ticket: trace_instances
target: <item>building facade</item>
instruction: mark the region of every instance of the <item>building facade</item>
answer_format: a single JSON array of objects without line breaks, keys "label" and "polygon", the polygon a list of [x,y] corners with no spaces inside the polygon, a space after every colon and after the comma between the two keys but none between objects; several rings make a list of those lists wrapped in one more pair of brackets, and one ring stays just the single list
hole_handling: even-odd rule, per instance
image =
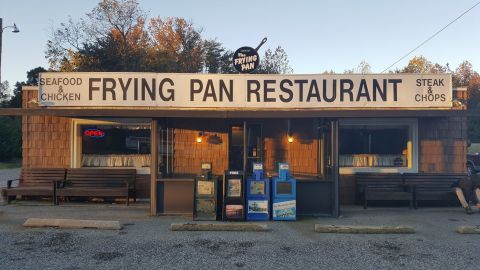
[{"label": "building facade", "polygon": [[[355,204],[355,172],[465,173],[467,145],[467,118],[459,113],[465,106],[454,106],[453,99],[465,97],[465,91],[452,91],[450,75],[337,75],[332,77],[321,75],[269,75],[262,77],[251,75],[215,76],[191,74],[95,73],[66,74],[58,73],[43,73],[40,87],[24,87],[22,116],[23,154],[22,167],[113,168],[135,167],[137,171],[137,196],[151,201],[151,214],[191,214],[193,205],[193,176],[199,173],[202,162],[211,162],[214,174],[221,175],[227,170],[240,170],[251,171],[251,162],[263,162],[268,176],[276,175],[278,162],[289,162],[292,174],[297,178],[297,199],[299,214],[338,215],[339,204]],[[60,81],[60,76],[71,81]]]}]

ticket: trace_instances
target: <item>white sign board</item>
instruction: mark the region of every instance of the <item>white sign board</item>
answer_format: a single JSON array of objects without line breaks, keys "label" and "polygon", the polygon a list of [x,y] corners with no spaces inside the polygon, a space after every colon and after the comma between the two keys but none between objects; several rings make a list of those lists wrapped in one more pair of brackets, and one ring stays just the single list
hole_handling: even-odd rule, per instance
[{"label": "white sign board", "polygon": [[318,75],[251,75],[201,74],[133,73],[73,73],[49,72],[40,74],[39,93],[40,106],[83,106],[134,107],[185,108],[272,108],[283,109],[287,108],[308,109],[331,108],[444,108],[452,106],[452,89],[451,74],[374,74],[362,75],[358,74]]}]

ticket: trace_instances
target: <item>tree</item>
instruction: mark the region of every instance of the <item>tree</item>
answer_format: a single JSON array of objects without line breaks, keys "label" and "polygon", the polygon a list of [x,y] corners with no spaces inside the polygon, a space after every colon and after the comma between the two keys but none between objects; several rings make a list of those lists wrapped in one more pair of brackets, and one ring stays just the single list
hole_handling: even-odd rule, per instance
[{"label": "tree", "polygon": [[38,85],[39,73],[48,71],[44,68],[39,66],[28,71],[27,72],[27,79],[26,84],[31,86]]},{"label": "tree", "polygon": [[468,61],[465,60],[458,66],[453,75],[453,81],[454,87],[465,86],[469,86],[469,84],[472,78],[479,75],[473,69],[473,68],[472,64]]},{"label": "tree", "polygon": [[360,74],[365,74],[372,73],[370,64],[364,60],[362,60],[357,67],[356,71]]},{"label": "tree", "polygon": [[233,61],[233,56],[234,52],[230,50],[226,50],[223,54],[220,59],[220,73],[227,74],[236,74],[239,72],[234,68],[233,64],[232,59]]},{"label": "tree", "polygon": [[279,46],[273,52],[270,48],[266,50],[263,57],[261,58],[259,67],[257,68],[256,73],[263,74],[286,74],[294,72],[289,63],[288,56],[284,49]]},{"label": "tree", "polygon": [[135,56],[137,50],[145,45],[148,38],[146,34],[143,30],[146,16],[136,0],[102,0],[98,4],[90,13],[87,13],[87,20],[82,19],[77,23],[70,18],[67,23],[62,23],[60,28],[54,30],[51,38],[47,43],[46,57],[49,61],[51,68],[58,70],[73,71],[87,67],[97,68],[98,66],[92,65],[93,58],[86,52],[95,53],[88,49],[94,48],[107,49],[112,47],[106,46],[113,39],[118,47],[115,47],[116,51],[108,53],[111,55],[116,53],[120,60],[121,65],[116,65],[117,70],[128,71],[132,63],[130,60]]},{"label": "tree", "polygon": [[402,71],[402,73],[428,73],[430,70],[432,63],[422,56],[416,56],[409,60],[409,61],[407,65]]},{"label": "tree", "polygon": [[9,91],[10,91],[10,87],[8,81],[5,81],[0,83],[0,107],[6,107],[5,105],[7,104],[10,96]]},{"label": "tree", "polygon": [[[356,68],[349,69],[344,71],[344,74],[367,74],[372,73],[370,64],[364,60],[362,60],[357,66]],[[326,70],[324,73],[327,72]]]},{"label": "tree", "polygon": [[193,73],[202,71],[203,65],[203,42],[200,34],[201,30],[197,29],[191,22],[187,22],[185,19],[176,17],[171,17],[164,19],[158,17],[150,20],[149,29],[152,36],[153,44],[152,49],[157,52],[164,52],[166,57],[170,60],[172,64],[167,66],[174,66],[174,70],[169,70],[172,72],[189,72]]},{"label": "tree", "polygon": [[[137,0],[101,0],[96,7],[83,18],[77,21],[70,19],[52,31],[51,37],[47,43],[46,57],[52,70],[68,72],[87,71],[121,71],[154,72],[180,72],[237,73],[234,69],[232,63],[232,52],[222,46],[220,42],[214,39],[204,39],[201,34],[202,30],[184,19],[176,17],[169,17],[165,18],[157,17],[149,19],[140,7]],[[288,73],[293,72],[288,63],[288,58],[283,48],[279,47],[273,52],[270,50],[266,52],[263,62],[264,68],[259,68],[262,73]]]},{"label": "tree", "polygon": [[206,40],[204,43],[205,61],[204,66],[205,64],[205,72],[210,73],[219,73],[222,65],[222,56],[225,51],[225,49],[223,48],[221,43],[215,40]]},{"label": "tree", "polygon": [[20,158],[21,156],[22,133],[21,128],[21,118],[4,116],[0,116],[0,133],[0,161],[8,161],[14,158]]},{"label": "tree", "polygon": [[446,73],[448,69],[449,69],[447,64],[447,66],[441,66],[443,65],[437,63],[433,63],[427,59],[423,56],[416,56],[411,59],[410,60],[408,64],[401,71],[400,69],[400,73],[426,73],[441,74]]}]

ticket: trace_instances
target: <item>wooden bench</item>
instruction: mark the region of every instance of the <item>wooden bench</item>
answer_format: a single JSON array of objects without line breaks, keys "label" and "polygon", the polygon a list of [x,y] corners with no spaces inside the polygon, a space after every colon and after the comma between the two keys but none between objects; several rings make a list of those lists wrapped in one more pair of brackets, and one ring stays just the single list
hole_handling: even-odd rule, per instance
[{"label": "wooden bench", "polygon": [[405,183],[414,186],[415,190],[415,205],[416,207],[419,201],[441,201],[448,202],[457,201],[454,193],[452,190],[451,185],[455,182],[467,176],[466,174],[450,173],[405,173],[404,176]]},{"label": "wooden bench", "polygon": [[[21,176],[19,179],[7,180],[7,188],[3,190],[7,199],[7,203],[14,199],[18,196],[33,196],[52,197],[52,200],[55,204],[55,190],[54,186],[56,181],[61,181],[65,179],[65,175],[66,171],[64,168],[26,168],[21,170]],[[16,187],[11,186],[14,181],[20,181]]]},{"label": "wooden bench", "polygon": [[368,201],[408,201],[410,209],[414,207],[414,191],[412,187],[404,183],[404,180],[402,174],[396,173],[358,173],[354,175],[356,176],[357,193],[363,201],[364,210],[365,208],[366,210]]},{"label": "wooden bench", "polygon": [[[136,201],[135,183],[136,169],[101,169],[79,168],[77,169],[67,169],[65,181],[58,185],[58,188],[56,193],[57,197],[126,197],[126,204],[128,207],[130,198],[132,198]],[[56,203],[58,204],[58,199],[56,199]]]}]

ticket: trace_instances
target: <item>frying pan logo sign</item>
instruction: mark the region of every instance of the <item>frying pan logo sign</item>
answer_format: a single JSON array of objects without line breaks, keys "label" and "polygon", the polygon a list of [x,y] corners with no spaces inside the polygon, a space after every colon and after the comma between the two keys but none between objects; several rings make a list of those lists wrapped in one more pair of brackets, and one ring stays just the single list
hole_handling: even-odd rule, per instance
[{"label": "frying pan logo sign", "polygon": [[236,50],[233,56],[233,65],[238,72],[242,73],[250,73],[254,71],[258,67],[260,60],[259,54],[258,53],[258,49],[268,40],[265,37],[261,42],[255,49],[251,47],[245,46],[240,48]]}]

